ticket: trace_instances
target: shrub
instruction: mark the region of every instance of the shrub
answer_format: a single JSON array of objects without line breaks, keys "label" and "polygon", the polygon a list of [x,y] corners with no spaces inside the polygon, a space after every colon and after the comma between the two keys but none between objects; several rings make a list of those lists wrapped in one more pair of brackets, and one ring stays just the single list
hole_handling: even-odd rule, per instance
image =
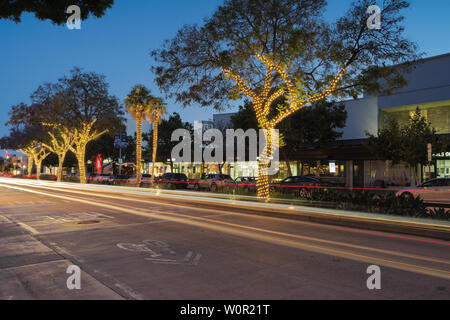
[{"label": "shrub", "polygon": [[437,208],[433,209],[429,209],[425,217],[433,219],[446,220],[450,220],[450,210],[446,210],[445,208]]}]

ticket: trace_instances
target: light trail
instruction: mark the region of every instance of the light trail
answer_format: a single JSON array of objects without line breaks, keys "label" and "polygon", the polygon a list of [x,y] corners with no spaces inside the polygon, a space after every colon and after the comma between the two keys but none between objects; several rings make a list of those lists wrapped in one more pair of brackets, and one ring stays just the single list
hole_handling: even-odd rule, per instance
[{"label": "light trail", "polygon": [[[238,201],[216,198],[210,199],[199,196],[187,196],[176,194],[153,194],[150,192],[137,188],[118,187],[130,194],[120,194],[127,196],[131,194],[148,196],[162,200],[180,200],[197,201],[215,205],[220,204],[231,205],[235,208],[248,209],[256,209],[271,213],[271,210],[284,210],[283,213],[301,215],[306,212],[333,217],[341,217],[341,216],[366,222],[384,222],[408,227],[423,226],[437,230],[450,232],[450,222],[445,221],[433,222],[423,219],[415,219],[382,215],[362,213],[363,212],[351,212],[342,210],[322,208],[266,203]],[[117,190],[100,186],[88,185],[78,185],[63,183],[57,184],[53,182],[33,181],[22,180],[10,181],[4,182],[27,186],[31,185],[40,186],[44,185],[52,188],[46,188],[53,190],[57,188],[77,189],[86,191],[86,189],[97,191],[101,190],[108,193],[122,193]],[[444,244],[440,242],[410,238],[405,238],[402,240],[408,240]],[[179,206],[184,209],[187,206]]]},{"label": "light trail", "polygon": [[[220,212],[231,215],[250,217],[258,217],[262,219],[267,219],[279,221],[285,221],[288,219],[251,214],[231,212],[226,210],[216,209],[208,209],[195,206],[190,206],[187,204],[179,205],[171,203],[160,203],[164,198],[157,197],[157,201],[152,201],[148,199],[144,200],[135,198],[123,198],[126,197],[148,195],[146,192],[142,192],[131,190],[131,194],[119,193],[123,200],[132,201],[143,203],[151,203],[178,208],[183,209],[189,208],[196,210],[215,213]],[[444,242],[440,241],[414,238],[410,237],[393,235],[384,233],[380,233],[370,232],[353,229],[334,226],[329,226],[321,224],[304,221],[294,220],[289,220],[298,224],[307,225],[333,230],[337,230],[359,234],[369,235],[377,237],[389,238],[426,243],[450,246],[450,242]],[[56,185],[53,183],[38,182],[33,185],[49,190],[73,193],[77,193],[83,195],[92,196],[92,193],[85,192],[86,190],[77,185],[76,186],[68,185]],[[398,223],[403,222],[398,219],[389,219],[384,217],[377,217],[373,218],[364,216],[363,218],[357,215],[347,215],[348,217],[357,218],[367,221],[377,221]],[[408,226],[420,224],[426,224],[427,226],[439,228],[450,232],[450,228],[445,229],[446,225],[450,227],[450,224],[443,222],[440,224],[433,224],[427,221],[426,223],[422,222],[418,223],[408,220],[404,225]],[[255,207],[250,204],[238,204],[232,201],[231,206],[246,209],[251,208],[262,209],[259,205]],[[99,192],[113,194],[117,191],[105,188],[95,188],[87,188]],[[324,210],[310,211],[318,213],[336,215],[335,209],[330,212],[330,210]],[[117,196],[111,196],[97,193],[96,195],[100,197],[104,197],[117,200]],[[298,208],[298,211],[309,211],[308,208]],[[289,215],[293,210],[289,208]],[[281,208],[286,209],[283,205]],[[170,200],[174,200],[171,196]],[[216,203],[208,201],[208,203]],[[196,199],[188,199],[191,200],[198,200]],[[75,191],[73,189],[82,191]],[[176,200],[181,200],[176,198]]]}]

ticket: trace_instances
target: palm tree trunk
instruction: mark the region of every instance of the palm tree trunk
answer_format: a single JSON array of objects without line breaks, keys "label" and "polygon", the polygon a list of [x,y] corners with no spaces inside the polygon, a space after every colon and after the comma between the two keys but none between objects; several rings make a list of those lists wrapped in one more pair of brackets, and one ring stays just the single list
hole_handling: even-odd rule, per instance
[{"label": "palm tree trunk", "polygon": [[138,187],[140,186],[141,182],[141,176],[142,156],[142,114],[138,114],[136,118],[137,125],[136,140],[136,183]]},{"label": "palm tree trunk", "polygon": [[158,125],[155,121],[153,131],[153,144],[152,163],[152,174],[151,181],[153,184],[155,172],[155,165],[157,152],[158,142]]}]

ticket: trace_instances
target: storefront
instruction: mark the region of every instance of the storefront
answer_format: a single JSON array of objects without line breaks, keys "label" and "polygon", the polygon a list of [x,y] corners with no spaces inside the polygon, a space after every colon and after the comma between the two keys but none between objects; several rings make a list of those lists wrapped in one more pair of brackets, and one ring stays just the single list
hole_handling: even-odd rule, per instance
[{"label": "storefront", "polygon": [[[434,154],[433,157],[435,163],[436,173],[436,177],[441,178],[450,178],[450,151],[445,151],[447,152],[442,152]],[[434,169],[432,165],[431,169]]]}]

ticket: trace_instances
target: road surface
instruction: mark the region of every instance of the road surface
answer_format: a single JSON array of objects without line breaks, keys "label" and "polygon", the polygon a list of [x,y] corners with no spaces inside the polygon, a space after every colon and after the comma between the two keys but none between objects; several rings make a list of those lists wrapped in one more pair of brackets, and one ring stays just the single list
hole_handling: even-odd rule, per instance
[{"label": "road surface", "polygon": [[[450,299],[450,243],[446,241],[253,215],[241,213],[231,205],[228,209],[192,205],[182,199],[169,202],[117,189],[106,190],[86,189],[79,185],[61,187],[51,183],[39,185],[20,180],[0,178],[0,299],[230,299],[234,300],[251,299]],[[69,290],[67,286],[67,267],[75,265],[81,269],[81,290]],[[380,266],[381,273],[381,289],[369,290],[367,268],[372,265]]]}]

